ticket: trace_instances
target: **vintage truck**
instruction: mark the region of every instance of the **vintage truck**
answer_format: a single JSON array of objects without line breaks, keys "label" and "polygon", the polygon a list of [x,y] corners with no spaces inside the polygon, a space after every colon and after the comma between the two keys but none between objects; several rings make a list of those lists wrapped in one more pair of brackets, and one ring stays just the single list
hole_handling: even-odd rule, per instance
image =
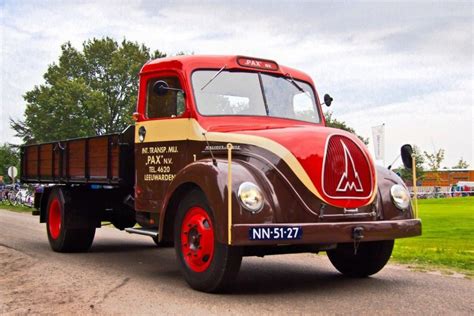
[{"label": "vintage truck", "polygon": [[[21,150],[22,182],[46,184],[42,193],[36,195],[34,212],[46,226],[50,246],[55,252],[85,252],[91,247],[96,229],[105,221],[110,221],[116,228],[152,237],[159,246],[174,245],[180,268],[191,288],[207,292],[226,290],[237,276],[243,256],[261,256],[276,254],[325,251],[336,269],[345,275],[362,277],[377,273],[388,261],[396,238],[421,235],[421,221],[415,218],[407,189],[399,177],[385,168],[376,167],[365,145],[354,135],[341,130],[326,127],[320,100],[310,77],[304,73],[269,60],[239,56],[181,56],[154,60],[145,64],[140,71],[137,110],[133,115],[135,123],[121,133],[23,146]],[[327,105],[333,100],[325,95]]]}]

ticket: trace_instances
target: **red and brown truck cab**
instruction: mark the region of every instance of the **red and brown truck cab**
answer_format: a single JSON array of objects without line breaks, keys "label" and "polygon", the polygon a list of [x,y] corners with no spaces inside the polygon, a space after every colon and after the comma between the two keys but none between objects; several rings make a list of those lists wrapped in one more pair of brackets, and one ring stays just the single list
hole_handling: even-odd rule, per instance
[{"label": "red and brown truck cab", "polygon": [[326,127],[320,101],[311,78],[304,73],[269,60],[238,56],[189,56],[158,59],[145,64],[140,73],[138,104],[134,116],[136,123],[122,133],[22,147],[22,181],[50,184],[36,200],[40,222],[46,222],[50,246],[56,251],[85,251],[91,246],[96,228],[105,220],[111,221],[117,228],[153,237],[158,245],[173,244],[185,279],[195,289],[211,292],[225,289],[236,276],[243,256],[326,251],[331,261],[340,272],[353,276],[366,276],[378,272],[389,259],[395,238],[421,235],[421,222],[414,216],[408,191],[399,177],[385,168],[376,167],[365,145],[354,135],[341,130]]}]

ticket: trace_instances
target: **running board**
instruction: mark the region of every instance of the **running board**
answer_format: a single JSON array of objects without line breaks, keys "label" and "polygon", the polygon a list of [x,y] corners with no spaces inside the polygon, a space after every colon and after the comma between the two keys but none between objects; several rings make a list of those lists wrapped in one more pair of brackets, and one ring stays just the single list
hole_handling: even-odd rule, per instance
[{"label": "running board", "polygon": [[156,229],[140,228],[125,228],[125,231],[131,234],[136,234],[148,236],[153,237],[158,237],[158,232]]}]

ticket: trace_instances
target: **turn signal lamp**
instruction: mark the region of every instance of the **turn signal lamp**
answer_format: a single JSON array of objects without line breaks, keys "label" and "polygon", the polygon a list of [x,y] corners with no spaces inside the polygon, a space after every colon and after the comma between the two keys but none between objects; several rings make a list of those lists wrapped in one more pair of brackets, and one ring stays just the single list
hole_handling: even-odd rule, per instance
[{"label": "turn signal lamp", "polygon": [[134,121],[136,122],[139,121],[140,117],[140,113],[138,112],[134,112],[132,115],[133,122]]}]

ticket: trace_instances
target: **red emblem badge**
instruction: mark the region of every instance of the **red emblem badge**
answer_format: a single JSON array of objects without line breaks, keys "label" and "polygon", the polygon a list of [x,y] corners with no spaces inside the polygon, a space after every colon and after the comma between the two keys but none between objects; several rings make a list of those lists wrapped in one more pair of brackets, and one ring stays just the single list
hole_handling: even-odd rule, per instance
[{"label": "red emblem badge", "polygon": [[326,145],[325,154],[323,163],[322,184],[324,194],[331,199],[367,199],[372,195],[373,189],[373,181],[369,161],[365,154],[359,146],[347,137],[340,135],[329,135]]}]

